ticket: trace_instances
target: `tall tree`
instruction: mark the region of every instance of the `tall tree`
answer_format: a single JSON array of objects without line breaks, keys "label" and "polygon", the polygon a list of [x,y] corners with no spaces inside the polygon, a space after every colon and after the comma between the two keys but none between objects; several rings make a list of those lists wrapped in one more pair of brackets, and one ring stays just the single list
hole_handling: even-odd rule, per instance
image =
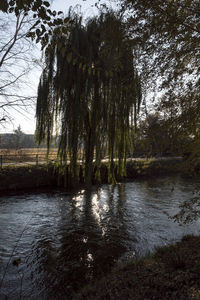
[{"label": "tall tree", "polygon": [[145,0],[125,0],[124,2],[125,8],[129,8],[128,12],[129,16],[128,20],[130,27],[130,32],[137,43],[141,45],[143,57],[143,62],[148,63],[147,67],[152,79],[152,75],[163,76],[165,87],[175,84],[180,83],[184,86],[184,82],[187,81],[193,83],[193,88],[198,83],[199,77],[200,45],[200,4],[198,0],[168,0],[164,1],[160,0],[149,1]]},{"label": "tall tree", "polygon": [[14,132],[13,141],[15,149],[19,149],[21,148],[23,144],[23,141],[25,134],[22,132],[20,124],[15,131],[14,129]]},{"label": "tall tree", "polygon": [[200,2],[197,0],[168,0],[164,1],[160,0],[149,1],[145,0],[124,0],[124,7],[125,11],[128,7],[127,13],[127,17],[130,28],[129,32],[133,40],[139,45],[137,50],[140,67],[143,70],[142,75],[149,90],[154,86],[163,94],[162,101],[160,106],[163,115],[167,112],[166,108],[170,109],[170,123],[183,136],[187,135],[197,138],[199,130],[199,121],[200,117],[199,110],[200,80],[200,71],[199,67],[200,63]]},{"label": "tall tree", "polygon": [[60,135],[59,154],[62,160],[66,161],[67,152],[70,158],[70,169],[74,182],[77,177],[77,166],[79,142],[83,145],[85,172],[85,180],[87,185],[91,185],[93,166],[93,160],[95,154],[95,163],[98,171],[101,159],[102,147],[108,146],[110,181],[115,181],[114,168],[114,158],[118,158],[118,173],[123,174],[125,169],[127,145],[130,141],[131,121],[136,124],[136,117],[139,110],[141,99],[141,90],[140,81],[134,63],[133,52],[122,20],[113,13],[113,11],[92,19],[83,25],[81,18],[75,15],[69,35],[64,34],[53,36],[52,42],[46,51],[46,66],[42,74],[38,90],[36,135],[39,142],[47,138],[48,147],[54,129],[55,121],[60,129]]}]

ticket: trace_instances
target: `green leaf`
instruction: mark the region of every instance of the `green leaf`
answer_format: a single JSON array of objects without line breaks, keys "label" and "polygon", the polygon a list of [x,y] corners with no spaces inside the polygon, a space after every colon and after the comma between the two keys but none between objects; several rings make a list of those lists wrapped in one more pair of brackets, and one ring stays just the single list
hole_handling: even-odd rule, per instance
[{"label": "green leaf", "polygon": [[50,3],[48,1],[44,1],[43,4],[44,5],[47,7],[50,7]]},{"label": "green leaf", "polygon": [[7,12],[8,8],[8,4],[6,0],[1,0],[0,3],[0,11]]},{"label": "green leaf", "polygon": [[60,33],[60,28],[57,27],[54,29],[54,33],[55,35],[59,35]]},{"label": "green leaf", "polygon": [[70,18],[68,17],[67,16],[64,20],[64,23],[68,23]]},{"label": "green leaf", "polygon": [[15,5],[15,1],[13,0],[11,0],[9,3],[10,6],[14,6]]},{"label": "green leaf", "polygon": [[41,23],[42,33],[46,32],[46,29],[44,25],[42,24]]},{"label": "green leaf", "polygon": [[36,29],[36,33],[38,37],[39,37],[41,33],[40,34],[40,29]]},{"label": "green leaf", "polygon": [[67,27],[62,27],[62,31],[64,34],[68,34],[69,30]]},{"label": "green leaf", "polygon": [[77,62],[77,58],[74,58],[73,61],[73,66],[75,66]]},{"label": "green leaf", "polygon": [[57,48],[60,50],[62,47],[62,43],[60,42],[57,43]]},{"label": "green leaf", "polygon": [[65,56],[66,50],[67,49],[63,48],[61,50],[62,57],[64,57]]},{"label": "green leaf", "polygon": [[37,8],[37,9],[41,7],[42,5],[42,0],[35,0],[34,4]]},{"label": "green leaf", "polygon": [[26,37],[31,37],[32,36],[32,32],[30,32],[26,34]]},{"label": "green leaf", "polygon": [[37,20],[33,26],[30,28],[32,29],[36,27],[40,22],[40,20]]},{"label": "green leaf", "polygon": [[72,52],[70,52],[69,54],[68,52],[67,58],[67,62],[70,63],[72,59]]},{"label": "green leaf", "polygon": [[14,9],[14,7],[10,7],[12,8],[9,8],[9,13],[13,13]]}]

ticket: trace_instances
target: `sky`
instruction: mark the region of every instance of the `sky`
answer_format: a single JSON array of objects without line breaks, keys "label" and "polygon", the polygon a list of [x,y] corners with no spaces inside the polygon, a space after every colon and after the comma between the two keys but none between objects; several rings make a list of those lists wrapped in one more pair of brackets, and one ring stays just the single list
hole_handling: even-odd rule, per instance
[{"label": "sky", "polygon": [[[27,134],[33,134],[35,131],[35,126],[36,122],[35,117],[35,104],[33,104],[32,108],[30,107],[25,111],[23,111],[23,115],[15,110],[10,111],[12,118],[12,122],[8,122],[2,126],[0,123],[0,133],[12,133],[20,125],[22,131]],[[53,0],[51,5],[52,10],[62,11],[67,14],[68,11],[71,5],[74,9],[74,7],[83,14],[84,18],[95,16],[98,12],[95,6],[96,0]],[[37,89],[41,72],[41,68],[36,68],[29,76],[29,81],[30,83],[28,89],[31,90],[32,95],[37,96]],[[36,53],[36,57],[40,60],[41,52],[39,49]],[[100,3],[101,4],[108,1],[101,0]],[[112,3],[107,5],[109,5],[113,7]]]}]

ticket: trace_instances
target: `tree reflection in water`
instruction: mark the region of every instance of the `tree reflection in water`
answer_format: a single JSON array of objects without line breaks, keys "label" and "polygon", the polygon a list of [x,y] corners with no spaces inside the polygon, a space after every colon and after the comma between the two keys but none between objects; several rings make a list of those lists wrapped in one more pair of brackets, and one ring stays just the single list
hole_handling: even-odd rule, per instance
[{"label": "tree reflection in water", "polygon": [[[138,180],[117,185],[104,185],[100,188],[95,188],[90,192],[84,191],[74,194],[68,194],[61,192],[30,194],[0,198],[0,258],[2,266],[0,266],[0,279],[1,279],[10,255],[24,227],[26,220],[30,221],[17,246],[13,259],[20,260],[19,266],[10,264],[3,282],[3,286],[0,292],[0,299],[7,295],[9,299],[25,298],[42,299],[71,299],[74,291],[79,289],[92,279],[99,277],[110,269],[114,263],[125,256],[134,252],[138,255],[143,255],[149,251],[153,251],[155,247],[178,241],[186,234],[198,234],[200,227],[199,220],[189,225],[180,226],[172,221],[164,212],[172,215],[177,212],[180,204],[193,196],[193,191],[199,189],[199,180],[181,178],[176,176]],[[23,276],[22,294],[20,288],[21,279],[18,275],[18,269]]]},{"label": "tree reflection in water", "polygon": [[114,264],[123,254],[127,250],[128,244],[127,245],[128,235],[126,222],[124,219],[127,213],[126,202],[126,194],[125,185],[120,184],[116,186],[110,186],[106,189],[99,188],[94,191],[82,191],[72,197],[66,196],[62,196],[56,208],[60,219],[57,223],[54,234],[58,236],[52,236],[51,231],[45,230],[45,236],[42,234],[41,238],[35,243],[33,252],[35,257],[32,261],[32,266],[36,264],[37,266],[33,275],[40,287],[42,294],[54,299],[72,295],[73,292],[78,290],[91,279],[99,277],[109,271]]}]

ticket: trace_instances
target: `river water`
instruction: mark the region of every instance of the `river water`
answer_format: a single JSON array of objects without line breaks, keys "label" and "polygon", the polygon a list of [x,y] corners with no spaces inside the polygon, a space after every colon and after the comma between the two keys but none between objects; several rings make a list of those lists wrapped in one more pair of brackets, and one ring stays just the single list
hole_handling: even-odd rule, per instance
[{"label": "river water", "polygon": [[172,215],[178,212],[179,205],[185,200],[193,197],[195,191],[199,190],[200,184],[198,180],[186,179],[176,176],[137,180],[116,185],[104,185],[100,187],[94,187],[90,193],[83,190],[71,194],[60,191],[33,193],[0,197],[0,299],[72,299],[75,292],[92,279],[100,276],[109,270],[113,265],[122,261],[129,257],[140,256],[155,249],[155,247],[178,241],[186,234],[199,234],[200,224],[198,220],[188,225],[180,226],[168,218],[167,214]]}]

